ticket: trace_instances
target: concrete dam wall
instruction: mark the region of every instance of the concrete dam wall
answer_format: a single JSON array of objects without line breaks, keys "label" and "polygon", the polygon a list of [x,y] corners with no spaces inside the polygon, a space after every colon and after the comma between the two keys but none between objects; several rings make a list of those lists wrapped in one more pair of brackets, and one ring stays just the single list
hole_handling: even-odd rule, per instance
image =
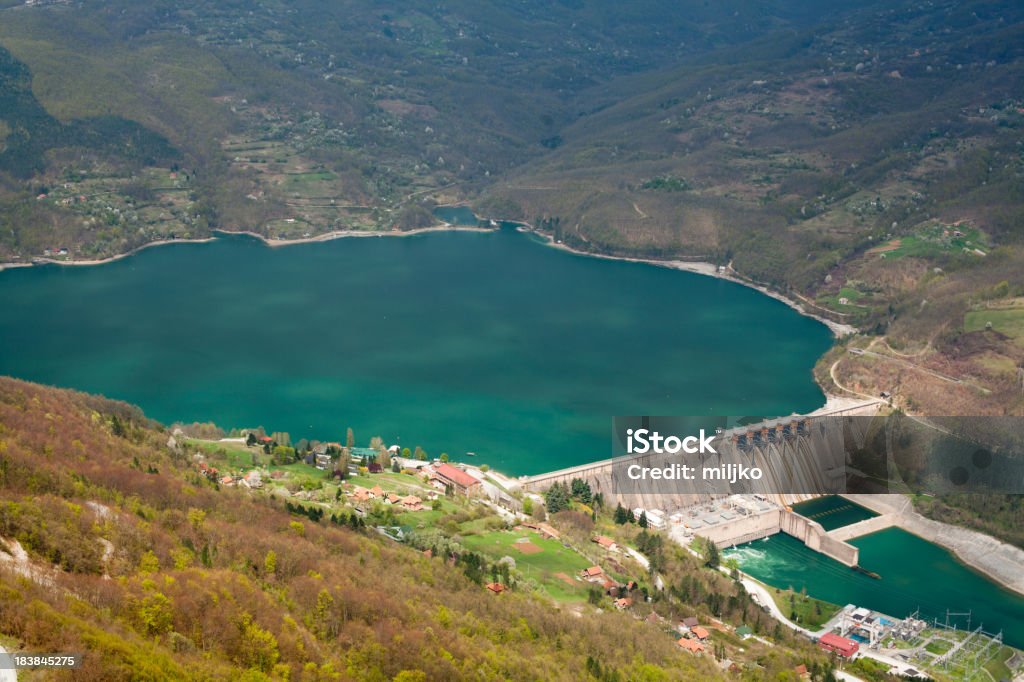
[{"label": "concrete dam wall", "polygon": [[765,512],[716,526],[700,529],[697,534],[714,542],[720,547],[729,547],[742,544],[783,532],[801,541],[808,547],[851,567],[857,565],[859,560],[859,548],[832,536],[818,523],[797,514],[789,510],[776,508]]},{"label": "concrete dam wall", "polygon": [[520,479],[524,490],[541,493],[556,482],[569,483],[576,478],[586,480],[594,492],[601,492],[607,504],[622,503],[626,508],[677,509],[707,502],[738,492],[760,495],[783,506],[824,494],[844,492],[847,443],[864,437],[865,420],[843,420],[843,416],[874,415],[881,401],[864,401],[833,410],[816,412],[811,415],[770,420],[759,424],[732,429],[716,436],[711,443],[718,454],[705,456],[700,463],[706,467],[758,467],[763,473],[763,479],[739,483],[742,489],[717,481],[681,480],[653,485],[646,483],[623,486],[623,471],[631,464],[654,468],[663,467],[680,459],[678,455],[651,454],[604,460]]},{"label": "concrete dam wall", "polygon": [[701,461],[703,467],[757,467],[764,473],[761,479],[744,481],[731,485],[719,481],[697,480],[677,480],[635,484],[623,480],[626,467],[635,464],[643,467],[660,468],[680,459],[679,455],[652,454],[605,460],[520,479],[523,490],[541,493],[556,482],[568,484],[575,478],[587,481],[593,491],[602,493],[606,504],[620,503],[627,508],[674,510],[712,502],[736,493],[748,494],[775,502],[779,506],[699,529],[695,532],[723,547],[745,543],[782,532],[797,538],[810,548],[849,566],[857,566],[859,549],[826,532],[820,524],[788,510],[790,504],[822,495],[845,492],[848,447],[861,445],[867,436],[869,419],[843,419],[850,416],[870,416],[876,414],[881,401],[864,401],[802,417],[783,418],[728,430],[716,436],[712,442],[716,454],[710,454]]}]

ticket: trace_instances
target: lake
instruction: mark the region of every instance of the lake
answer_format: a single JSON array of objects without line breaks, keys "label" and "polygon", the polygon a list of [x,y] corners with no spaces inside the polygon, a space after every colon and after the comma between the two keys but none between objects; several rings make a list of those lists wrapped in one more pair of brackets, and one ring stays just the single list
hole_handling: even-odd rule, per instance
[{"label": "lake", "polygon": [[375,435],[410,448],[421,444],[430,455],[477,453],[476,460],[516,475],[540,472],[609,457],[612,415],[786,415],[820,408],[825,398],[811,376],[814,363],[832,344],[827,327],[768,296],[732,282],[650,265],[585,257],[549,247],[511,228],[492,232],[440,232],[412,236],[351,238],[273,248],[244,236],[148,249],[124,259],[96,267],[47,266],[0,271],[0,374],[89,391],[132,402],[163,423],[213,421],[224,428],[260,426],[299,437],[341,441],[350,425],[360,446]]}]

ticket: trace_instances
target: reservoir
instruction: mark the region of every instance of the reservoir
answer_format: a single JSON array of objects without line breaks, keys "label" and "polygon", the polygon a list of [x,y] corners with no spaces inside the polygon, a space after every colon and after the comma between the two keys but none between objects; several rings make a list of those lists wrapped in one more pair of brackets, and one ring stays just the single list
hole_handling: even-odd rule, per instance
[{"label": "reservoir", "polygon": [[350,425],[360,446],[378,434],[387,442],[459,459],[472,450],[476,460],[512,474],[536,473],[610,457],[611,416],[620,415],[786,415],[814,410],[825,402],[810,370],[832,341],[827,327],[754,290],[725,280],[650,265],[580,256],[546,246],[512,228],[490,232],[439,232],[401,237],[348,238],[274,248],[244,236],[148,249],[112,263],[91,267],[47,266],[0,271],[0,374],[98,393],[140,405],[149,416],[165,423],[212,421],[225,428],[260,426],[299,437],[341,441]]},{"label": "reservoir", "polygon": [[[1018,647],[1024,646],[1024,597],[1003,588],[961,563],[947,550],[899,528],[893,527],[848,541],[860,549],[860,566],[880,574],[880,579],[872,578],[808,548],[799,540],[782,533],[726,551],[723,556],[738,559],[744,572],[773,587],[806,589],[808,595],[842,606],[851,603],[903,619],[918,608],[921,618],[930,622],[934,617],[944,623],[946,611],[965,613],[971,611],[971,628],[983,625],[987,632],[1003,631],[1006,644]],[[966,626],[966,618],[951,617],[950,622],[962,629]]]}]

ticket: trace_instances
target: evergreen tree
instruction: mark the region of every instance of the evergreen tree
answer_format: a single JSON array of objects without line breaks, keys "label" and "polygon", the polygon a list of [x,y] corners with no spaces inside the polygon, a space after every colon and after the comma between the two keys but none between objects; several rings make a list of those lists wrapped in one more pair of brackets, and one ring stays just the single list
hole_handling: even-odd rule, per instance
[{"label": "evergreen tree", "polygon": [[710,540],[705,540],[706,552],[706,565],[711,568],[717,568],[720,563],[720,555],[716,544]]},{"label": "evergreen tree", "polygon": [[618,503],[614,513],[614,520],[616,524],[621,525],[627,523],[629,519],[627,511],[622,505],[621,503]]},{"label": "evergreen tree", "polygon": [[640,527],[645,529],[648,528],[648,522],[647,518],[646,511],[642,511],[638,521],[638,524]]}]

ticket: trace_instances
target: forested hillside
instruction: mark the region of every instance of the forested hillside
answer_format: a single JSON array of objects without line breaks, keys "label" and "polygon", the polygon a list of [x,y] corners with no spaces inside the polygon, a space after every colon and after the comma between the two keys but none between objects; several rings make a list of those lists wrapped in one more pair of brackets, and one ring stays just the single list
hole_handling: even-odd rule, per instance
[{"label": "forested hillside", "polygon": [[776,0],[745,2],[571,2],[327,3],[320,0],[134,3],[121,0],[22,3],[0,2],[0,258],[99,259],[163,239],[206,238],[216,229],[253,231],[269,238],[295,239],[337,230],[408,230],[437,223],[430,210],[438,203],[469,201],[482,216],[523,220],[574,249],[626,256],[712,261],[731,276],[769,285],[812,312],[871,334],[871,353],[846,358],[842,348],[822,362],[817,378],[829,390],[846,394],[891,394],[907,410],[1021,414],[1022,312],[1024,161],[1021,148],[1024,9],[1008,0],[789,3]]},{"label": "forested hillside", "polygon": [[86,651],[85,666],[74,679],[393,679],[578,679],[590,656],[614,679],[711,679],[715,665],[681,654],[671,638],[649,635],[643,624],[617,612],[583,619],[540,599],[514,594],[492,595],[441,558],[432,559],[377,536],[289,515],[280,505],[260,503],[238,490],[217,490],[165,445],[169,434],[143,418],[136,408],[102,399],[3,379],[0,383],[0,642],[28,651]]}]

